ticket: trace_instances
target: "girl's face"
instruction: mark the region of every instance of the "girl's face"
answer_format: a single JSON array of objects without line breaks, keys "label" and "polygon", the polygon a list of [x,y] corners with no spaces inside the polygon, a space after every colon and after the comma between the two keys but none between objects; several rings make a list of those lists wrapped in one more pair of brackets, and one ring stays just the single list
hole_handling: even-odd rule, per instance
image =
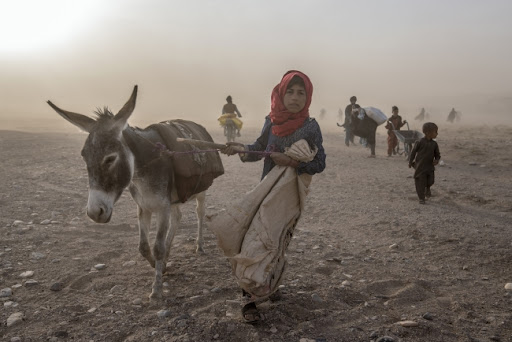
[{"label": "girl's face", "polygon": [[398,109],[394,109],[392,112],[392,113],[394,116],[398,115],[399,112]]},{"label": "girl's face", "polygon": [[305,106],[307,99],[305,88],[298,84],[296,84],[286,90],[283,100],[284,105],[288,111],[295,114],[301,111]]}]

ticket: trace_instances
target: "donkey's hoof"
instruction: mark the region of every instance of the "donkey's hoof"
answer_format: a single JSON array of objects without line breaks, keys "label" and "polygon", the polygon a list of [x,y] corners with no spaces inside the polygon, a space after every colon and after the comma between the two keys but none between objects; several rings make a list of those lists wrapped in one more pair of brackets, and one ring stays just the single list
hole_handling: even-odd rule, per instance
[{"label": "donkey's hoof", "polygon": [[199,254],[205,254],[204,248],[201,246],[197,246],[196,249],[196,253]]},{"label": "donkey's hoof", "polygon": [[158,302],[162,301],[163,297],[161,292],[157,292],[153,291],[149,296],[150,301],[153,302]]}]

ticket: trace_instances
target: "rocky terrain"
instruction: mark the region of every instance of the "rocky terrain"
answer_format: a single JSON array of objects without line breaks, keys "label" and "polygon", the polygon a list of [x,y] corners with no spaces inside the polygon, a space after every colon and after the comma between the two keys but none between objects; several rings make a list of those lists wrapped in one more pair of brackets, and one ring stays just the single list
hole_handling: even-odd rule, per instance
[{"label": "rocky terrain", "polygon": [[[385,132],[379,127],[377,159],[366,158],[370,151],[361,146],[344,147],[342,131],[323,131],[328,166],[324,172],[314,177],[306,208],[288,250],[288,267],[279,300],[269,301],[259,306],[265,320],[254,326],[242,322],[240,312],[240,291],[211,231],[205,230],[205,255],[195,255],[196,220],[193,202],[182,206],[182,224],[175,238],[167,269],[163,302],[152,306],[148,299],[154,275],[152,268],[138,252],[138,234],[135,204],[126,191],[117,204],[111,222],[102,226],[85,217],[88,177],[79,153],[86,135],[76,133],[36,133],[0,130],[0,341],[291,341],[295,342],[332,341],[423,341],[512,341],[512,142],[512,127],[440,127],[438,138],[444,166],[437,167],[433,196],[425,205],[418,205],[412,174],[403,156],[385,157]],[[262,163],[241,163],[237,157],[223,157],[226,173],[215,181],[207,196],[207,214],[212,215],[226,209],[259,182]],[[241,142],[252,142],[257,136],[258,128],[245,128]],[[216,141],[223,141],[220,128],[210,127]]]}]

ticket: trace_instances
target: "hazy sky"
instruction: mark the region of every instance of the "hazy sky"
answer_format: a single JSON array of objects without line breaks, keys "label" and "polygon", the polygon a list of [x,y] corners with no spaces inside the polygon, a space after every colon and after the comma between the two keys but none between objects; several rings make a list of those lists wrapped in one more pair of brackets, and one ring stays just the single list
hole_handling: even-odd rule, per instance
[{"label": "hazy sky", "polygon": [[406,118],[412,118],[423,107],[444,120],[451,107],[461,110],[466,118],[493,112],[495,122],[505,122],[512,114],[512,19],[512,1],[440,0],[311,1],[173,0],[17,0],[0,2],[0,124],[6,129],[13,120],[62,120],[44,103],[49,99],[65,109],[90,115],[96,107],[108,105],[116,112],[128,98],[134,85],[139,84],[139,100],[131,122],[143,126],[158,120],[173,118],[189,118],[207,124],[215,122],[227,95],[231,95],[248,123],[261,124],[269,109],[270,92],[286,70],[298,69],[309,75],[314,85],[314,95],[311,111],[313,116],[325,107],[334,126],[337,109],[346,105],[351,95],[357,95],[361,105],[379,107],[389,114],[391,105],[398,105]]}]

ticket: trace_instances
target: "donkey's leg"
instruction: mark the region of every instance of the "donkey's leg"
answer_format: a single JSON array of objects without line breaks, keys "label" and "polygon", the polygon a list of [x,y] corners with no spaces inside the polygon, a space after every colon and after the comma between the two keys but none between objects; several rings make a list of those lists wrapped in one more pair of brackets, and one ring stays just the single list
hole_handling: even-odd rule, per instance
[{"label": "donkey's leg", "polygon": [[154,269],[155,265],[155,261],[151,252],[148,237],[149,239],[149,231],[151,224],[151,218],[152,214],[150,211],[142,209],[139,205],[138,207],[138,214],[139,236],[139,250],[142,256],[147,259],[150,264]]},{"label": "donkey's leg", "polygon": [[171,205],[171,214],[170,221],[171,223],[167,233],[165,244],[166,251],[165,256],[165,262],[167,262],[169,257],[172,242],[177,231],[179,227],[182,215],[180,209],[180,205],[176,204],[175,205]]},{"label": "donkey's leg", "polygon": [[150,295],[150,299],[154,299],[158,300],[162,298],[162,277],[166,262],[165,258],[166,252],[165,245],[169,227],[170,209],[169,211],[167,207],[165,210],[161,210],[156,214],[157,222],[157,231],[153,248],[153,255],[155,259],[155,279],[152,288],[152,292]]},{"label": "donkey's leg", "polygon": [[205,214],[205,207],[206,191],[204,191],[196,195],[196,204],[197,202],[196,210],[198,222],[198,231],[196,243],[196,253],[204,253],[203,244],[204,243],[203,236],[203,229]]}]

